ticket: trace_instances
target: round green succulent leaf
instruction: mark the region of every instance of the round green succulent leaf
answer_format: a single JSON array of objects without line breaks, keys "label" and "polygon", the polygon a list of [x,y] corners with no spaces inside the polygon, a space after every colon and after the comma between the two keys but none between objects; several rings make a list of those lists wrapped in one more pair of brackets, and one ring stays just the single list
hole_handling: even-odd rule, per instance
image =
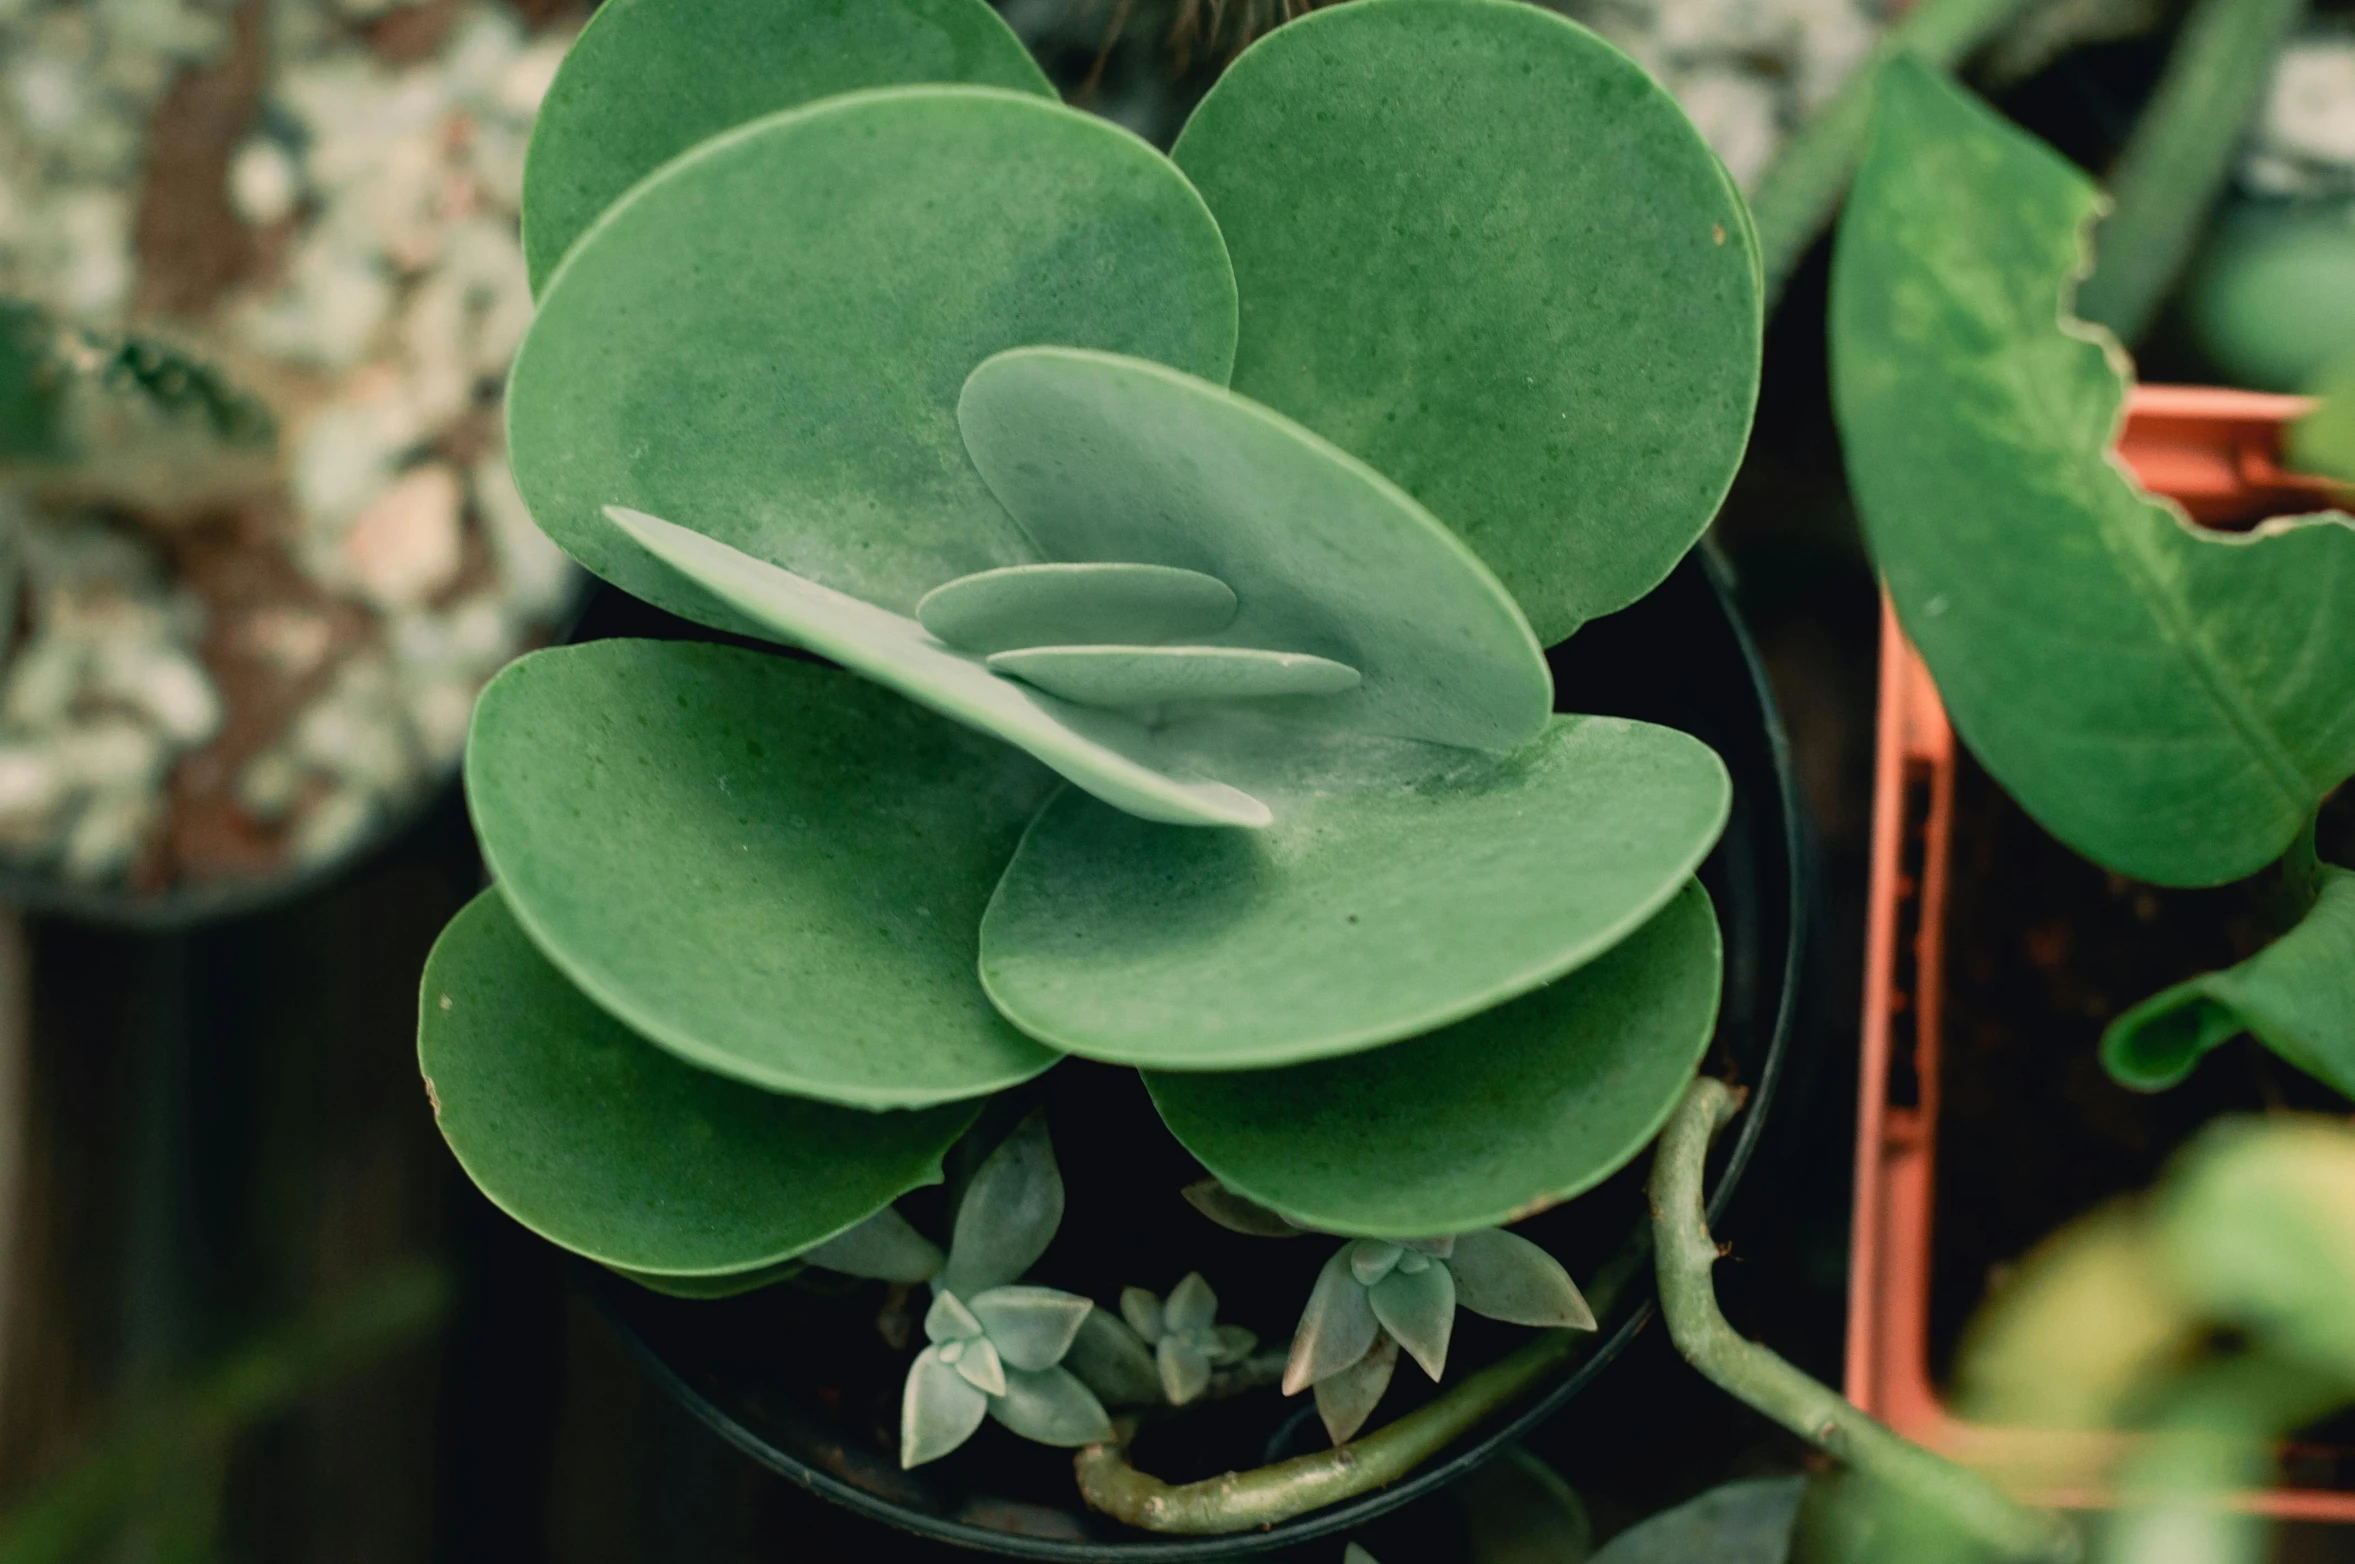
[{"label": "round green succulent leaf", "polygon": [[1236,612],[1235,593],[1214,577],[1163,565],[1115,564],[1049,564],[1009,567],[958,579],[933,590],[917,604],[916,617],[926,630],[952,647],[980,655],[1037,646],[1160,643],[1211,635],[1227,627]]},{"label": "round green succulent leaf", "polygon": [[570,984],[532,944],[495,889],[476,898],[447,926],[428,960],[421,986],[419,1060],[438,1126],[463,1168],[494,1204],[551,1242],[667,1289],[729,1291],[775,1279],[783,1263],[861,1222],[913,1187],[939,1181],[941,1157],[978,1112],[962,1105],[880,1115],[766,1092],[696,1068],[638,1037]]},{"label": "round green succulent leaf", "polygon": [[1053,779],[1021,754],[843,672],[753,651],[705,644],[623,640],[544,651],[507,667],[479,698],[466,757],[466,789],[484,852],[518,920],[571,980],[625,1023],[694,1064],[765,1087],[869,1108],[915,1106],[983,1095],[1037,1074],[1055,1058],[997,1017],[974,976],[975,929],[997,875]]},{"label": "round green succulent leaf", "polygon": [[1050,96],[1052,86],[1005,23],[984,0],[667,0],[606,0],[572,44],[539,106],[525,164],[522,203],[523,243],[533,290],[539,292],[571,243],[638,180],[710,136],[757,118],[839,93],[900,84],[962,82]]},{"label": "round green succulent leaf", "polygon": [[[1259,832],[1181,830],[1133,818],[1072,789],[1057,795],[1024,836],[981,924],[981,978],[998,1007],[1027,1033],[1065,1052],[1160,1070],[1254,1070],[1373,1048],[1462,1020],[1539,987],[1611,950],[1677,894],[1721,832],[1731,795],[1724,765],[1703,743],[1675,730],[1616,718],[1555,717],[1539,739],[1507,757],[1337,734],[1318,747],[1253,746],[1254,730],[1235,720],[1202,736],[1216,770],[1241,777],[1273,807],[1274,823]],[[1413,1237],[1449,1228],[1410,1226]]]},{"label": "round green succulent leaf", "polygon": [[1393,1238],[1487,1228],[1591,1188],[1634,1158],[1665,1122],[1709,1045],[1719,997],[1722,952],[1707,893],[1690,881],[1645,927],[1591,964],[1529,995],[1433,1034],[1368,1053],[1270,1071],[1213,1074],[1148,1072],[1145,1083],[1173,1135],[1226,1186],[1306,1227]]},{"label": "round green succulent leaf", "polygon": [[1152,563],[1202,572],[1230,586],[1239,602],[1233,620],[1207,643],[1323,657],[1363,673],[1356,688],[1298,703],[1303,720],[1443,744],[1504,751],[1535,737],[1552,706],[1552,686],[1540,647],[1511,597],[1465,545],[1386,478],[1286,417],[1195,376],[1134,358],[1064,347],[1010,350],[975,368],[959,403],[964,440],[981,475],[1044,557],[1060,561]]},{"label": "round green succulent leaf", "polygon": [[1144,818],[1183,824],[1263,825],[1270,816],[1266,804],[1213,778],[1173,776],[1168,768],[1188,757],[1164,753],[1166,746],[1140,721],[1126,714],[1082,708],[996,673],[980,658],[946,647],[913,620],[824,586],[668,521],[616,506],[607,508],[613,522],[657,558],[739,613],[755,631],[823,655],[940,713],[1017,745],[1095,795]]},{"label": "round green succulent leaf", "polygon": [[1357,687],[1363,680],[1357,668],[1310,654],[1238,647],[1097,645],[1093,646],[1039,646],[991,654],[987,666],[1081,705],[1115,708],[1155,705],[1180,700],[1266,699],[1275,697],[1332,695]]},{"label": "round green succulent leaf", "polygon": [[1738,195],[1678,105],[1636,63],[1591,33],[1542,8],[1499,0],[1358,0],[1287,23],[1238,58],[1196,110],[1172,154],[1207,200],[1231,246],[1243,324],[1232,384],[1373,464],[1463,535],[1511,589],[1547,644],[1648,592],[1701,534],[1728,487],[1747,440],[1759,373],[1763,318],[1756,241]]},{"label": "round green succulent leaf", "polygon": [[1231,363],[1235,317],[1233,281],[1219,232],[1190,184],[1146,144],[1105,121],[1038,98],[979,87],[916,86],[843,94],[747,124],[700,143],[605,211],[552,276],[508,382],[511,465],[536,522],[588,568],[632,593],[707,624],[758,633],[725,605],[650,558],[602,515],[607,504],[651,512],[901,615],[948,580],[1036,558],[970,466],[955,424],[958,394],[972,366],[1007,347],[1052,340],[1139,354],[1223,381]]}]

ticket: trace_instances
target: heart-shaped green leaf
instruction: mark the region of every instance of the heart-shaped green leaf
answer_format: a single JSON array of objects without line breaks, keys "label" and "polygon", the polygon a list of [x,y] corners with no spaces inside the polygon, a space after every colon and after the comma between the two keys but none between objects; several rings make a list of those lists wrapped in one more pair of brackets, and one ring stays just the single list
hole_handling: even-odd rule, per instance
[{"label": "heart-shaped green leaf", "polygon": [[1235,592],[1214,577],[1164,566],[1114,563],[1016,566],[964,577],[933,590],[917,604],[916,617],[926,630],[954,648],[980,655],[1027,647],[1058,645],[1153,644],[1213,635],[1231,623],[1236,610]]},{"label": "heart-shaped green leaf", "polygon": [[1589,965],[1531,994],[1438,1032],[1374,1051],[1277,1070],[1214,1074],[1148,1073],[1145,1081],[1171,1133],[1227,1186],[1304,1227],[1394,1238],[1486,1228],[1591,1188],[1634,1157],[1666,1121],[1708,1046],[1717,1010],[1721,965],[1719,936],[1707,894],[1690,882],[1647,926]]},{"label": "heart-shaped green leaf", "polygon": [[990,655],[989,668],[1020,679],[1067,700],[1094,707],[1123,708],[1187,700],[1267,699],[1292,695],[1324,696],[1355,688],[1362,682],[1357,668],[1310,654],[1236,647],[1190,646],[1034,646]]},{"label": "heart-shaped green leaf", "polygon": [[2248,1031],[2285,1060],[2355,1099],[2355,871],[2324,865],[2319,899],[2295,927],[2234,968],[2195,976],[2145,1000],[2117,1018],[2103,1034],[2102,1057],[2114,1079],[2140,1090],[2162,1090],[2184,1079],[2202,1055],[2235,1036]]},{"label": "heart-shaped green leaf", "polygon": [[610,641],[538,653],[506,668],[479,699],[466,758],[467,793],[484,850],[519,921],[568,978],[636,1030],[697,1065],[776,1089],[867,1107],[908,1106],[979,1096],[1037,1074],[1054,1059],[994,1015],[974,975],[975,930],[990,889],[1051,777],[1019,753],[842,672],[760,653],[706,644]]},{"label": "heart-shaped green leaf", "polygon": [[1214,211],[1233,254],[1244,321],[1232,384],[1370,462],[1461,533],[1503,579],[1547,644],[1648,592],[1702,533],[1728,487],[1746,442],[1757,385],[1763,320],[1756,244],[1731,181],[1673,100],[1623,53],[1543,8],[1492,0],[1357,0],[1289,22],[1242,55],[1196,109],[1173,153]]},{"label": "heart-shaped green leaf", "polygon": [[1888,590],[1960,733],[2001,784],[2052,834],[2106,868],[2159,883],[2202,886],[2248,875],[2278,855],[2355,765],[2355,526],[2343,515],[2266,523],[2252,536],[2203,531],[2137,488],[2111,455],[2127,383],[2113,342],[2066,315],[2099,197],[2094,185],[2055,154],[1926,69],[1900,58],[1883,74],[1873,140],[1839,231],[1831,328],[1836,399],[1851,480]]},{"label": "heart-shaped green leaf", "polygon": [[445,929],[426,965],[421,991],[419,1060],[438,1125],[461,1165],[489,1198],[518,1221],[564,1248],[662,1283],[691,1286],[764,1272],[861,1222],[911,1188],[938,1180],[941,1156],[976,1116],[967,1106],[877,1115],[765,1092],[692,1067],[630,1032],[568,983],[523,934],[496,890],[477,897]]},{"label": "heart-shaped green leaf", "polygon": [[511,464],[537,523],[593,571],[640,597],[722,628],[747,628],[730,610],[649,559],[601,514],[612,503],[660,515],[902,615],[933,587],[989,568],[1034,562],[1031,549],[971,468],[954,422],[958,391],[974,366],[1001,349],[1048,340],[1131,352],[1224,382],[1232,357],[1235,295],[1221,237],[1196,193],[1163,157],[1111,123],[1032,97],[975,87],[902,87],[832,97],[705,140],[611,207],[552,277],[508,382]]},{"label": "heart-shaped green leaf", "polygon": [[1295,704],[1301,719],[1463,747],[1507,750],[1535,736],[1552,705],[1552,685],[1539,646],[1512,599],[1468,548],[1387,479],[1288,419],[1219,386],[1139,359],[1060,348],[1010,350],[974,370],[958,409],[965,442],[981,475],[1046,559],[1154,563],[1203,572],[1234,590],[1239,608],[1215,644],[1319,655],[1361,671],[1363,682],[1349,692]]},{"label": "heart-shaped green leaf", "polygon": [[706,138],[756,118],[835,94],[898,84],[963,82],[1051,96],[1052,87],[1016,37],[982,0],[606,0],[570,47],[534,118],[522,194],[523,244],[535,294],[579,235],[637,180]]},{"label": "heart-shaped green leaf", "polygon": [[621,507],[609,507],[612,522],[670,568],[739,614],[753,631],[811,650],[947,716],[1014,743],[1113,805],[1142,817],[1182,824],[1264,825],[1270,814],[1262,802],[1216,780],[1183,780],[1165,770],[1174,760],[1152,731],[1130,715],[1078,707],[991,671],[986,661],[939,644],[918,622],[825,587],[686,528]]},{"label": "heart-shaped green leaf", "polygon": [[1261,743],[1237,720],[1201,737],[1217,774],[1241,777],[1274,808],[1274,824],[1258,832],[1184,830],[1143,821],[1067,788],[1026,832],[981,924],[981,978],[999,1008],[1032,1036],[1070,1053],[1164,1070],[1254,1070],[1367,1049],[1445,1026],[1546,984],[1620,944],[1681,889],[1723,828],[1730,792],[1723,764],[1703,743],[1670,729],[1608,717],[1556,717],[1539,740],[1506,757],[1335,734],[1311,749]]}]

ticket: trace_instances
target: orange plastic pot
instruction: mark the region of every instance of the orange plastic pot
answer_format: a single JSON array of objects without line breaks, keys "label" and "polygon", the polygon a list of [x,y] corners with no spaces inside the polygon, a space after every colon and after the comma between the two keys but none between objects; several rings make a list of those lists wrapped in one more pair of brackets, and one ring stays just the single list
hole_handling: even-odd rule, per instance
[{"label": "orange plastic pot", "polygon": [[[1990,1473],[2035,1501],[2071,1508],[2100,1507],[2127,1440],[2115,1434],[1999,1427],[1960,1420],[1941,1403],[1930,1371],[1929,1340],[1946,909],[1956,743],[1936,689],[1884,596],[1845,1386],[1849,1399],[1906,1436]],[[2229,526],[2327,505],[2333,486],[2280,467],[2283,428],[2310,405],[2298,398],[2201,387],[2137,386],[2118,451],[2143,486],[2176,500],[2203,523]],[[2285,1519],[2355,1524],[2355,1491],[2282,1487],[2231,1496],[2233,1506]]]}]

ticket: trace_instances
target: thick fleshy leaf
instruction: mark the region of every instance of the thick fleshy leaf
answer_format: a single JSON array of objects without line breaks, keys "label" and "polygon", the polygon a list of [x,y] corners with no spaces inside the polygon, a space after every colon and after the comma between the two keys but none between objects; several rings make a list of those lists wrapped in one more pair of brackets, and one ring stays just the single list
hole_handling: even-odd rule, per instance
[{"label": "thick fleshy leaf", "polygon": [[479,697],[466,755],[467,796],[486,856],[517,919],[571,980],[618,1018],[696,1065],[774,1089],[867,1107],[904,1106],[975,1097],[1038,1074],[1054,1057],[1019,1036],[992,1012],[973,975],[977,915],[1049,777],[1019,754],[848,675],[793,660],[709,644],[608,641],[541,652],[507,667]]},{"label": "thick fleshy leaf", "polygon": [[1157,564],[1045,564],[1009,567],[960,578],[931,591],[917,604],[916,617],[927,631],[953,647],[979,656],[1020,647],[1124,643],[1155,644],[1216,634],[1232,622],[1237,604],[1233,590],[1214,577]]},{"label": "thick fleshy leaf", "polygon": [[938,1344],[975,1339],[983,1334],[983,1327],[967,1305],[955,1293],[945,1289],[936,1291],[923,1320],[923,1330],[928,1341]]},{"label": "thick fleshy leaf", "polygon": [[943,1349],[943,1361],[951,1361],[959,1374],[978,1389],[989,1395],[1004,1395],[1007,1391],[1004,1362],[993,1342],[985,1336],[954,1343]]},{"label": "thick fleshy leaf", "polygon": [[948,580],[1036,557],[970,466],[954,421],[959,388],[974,365],[1003,349],[1047,340],[1134,353],[1224,382],[1234,341],[1234,289],[1219,233],[1191,186],[1152,148],[1104,120],[1038,98],[969,87],[905,87],[833,97],[703,141],[609,209],[551,279],[508,382],[510,461],[537,523],[587,567],[636,595],[721,628],[749,629],[742,617],[652,560],[602,515],[612,503],[667,517],[900,615]]},{"label": "thick fleshy leaf", "polygon": [[1082,1381],[1060,1366],[1033,1371],[1008,1369],[1008,1392],[989,1401],[989,1415],[1021,1437],[1051,1446],[1074,1447],[1111,1440],[1114,1432],[1102,1405]]},{"label": "thick fleshy leaf", "polygon": [[1075,1374],[1107,1406],[1156,1405],[1166,1400],[1153,1352],[1134,1329],[1110,1312],[1098,1307],[1086,1316],[1060,1366]]},{"label": "thick fleshy leaf", "polygon": [[[981,924],[981,975],[993,1001],[1030,1035],[1070,1053],[1164,1070],[1257,1069],[1362,1050],[1442,1027],[1539,987],[1614,948],[1680,891],[1723,827],[1730,791],[1723,763],[1702,743],[1674,730],[1613,718],[1560,717],[1539,740],[1507,758],[1336,735],[1325,746],[1237,750],[1218,765],[1272,804],[1276,821],[1262,832],[1183,831],[1137,819],[1067,788],[1027,830]],[[1228,1186],[1270,1204],[1246,1181]]]},{"label": "thick fleshy leaf", "polygon": [[942,646],[916,621],[815,583],[681,526],[622,507],[610,507],[613,522],[657,558],[741,614],[757,631],[819,653],[925,706],[1022,748],[1096,796],[1140,817],[1180,824],[1258,826],[1270,817],[1265,804],[1217,781],[1184,781],[1167,774],[1154,735],[1132,717],[1080,708],[993,672],[984,660]]},{"label": "thick fleshy leaf", "polygon": [[1211,1362],[1222,1365],[1238,1362],[1247,1357],[1255,1350],[1258,1340],[1257,1334],[1247,1328],[1230,1324],[1218,1324],[1212,1330]]},{"label": "thick fleshy leaf", "polygon": [[1146,1342],[1158,1342],[1164,1332],[1162,1304],[1149,1289],[1137,1287],[1125,1287],[1120,1294],[1120,1312],[1127,1324]]},{"label": "thick fleshy leaf", "polygon": [[2245,536],[2206,531],[2136,487],[2111,454],[2126,392],[2126,367],[2110,340],[2066,315],[2100,193],[2060,157],[1928,70],[1898,58],[1883,75],[1873,140],[1839,231],[1831,328],[1835,393],[1849,470],[1876,559],[1904,625],[1932,671],[1956,727],[1988,769],[2044,828],[2108,869],[2160,883],[2203,886],[2248,875],[2279,855],[2355,764],[2355,525],[2343,516],[2274,521]]},{"label": "thick fleshy leaf", "polygon": [[2183,1079],[2204,1053],[2246,1030],[2284,1059],[2350,1097],[2355,1097],[2355,871],[2324,865],[2319,899],[2297,925],[2240,965],[2188,979],[2140,1003],[2116,1019],[2104,1033],[2101,1056],[2114,1079],[2139,1090],[2161,1090]]},{"label": "thick fleshy leaf", "polygon": [[1699,537],[1729,485],[1748,435],[1762,344],[1756,245],[1738,196],[1677,104],[1623,53],[1543,8],[1437,0],[1359,0],[1287,23],[1239,58],[1197,108],[1172,154],[1208,200],[1232,250],[1244,321],[1232,384],[1373,464],[1465,536],[1514,593],[1546,643],[1645,594]]},{"label": "thick fleshy leaf", "polygon": [[1357,1434],[1379,1404],[1393,1377],[1399,1350],[1398,1342],[1381,1332],[1360,1360],[1319,1381],[1314,1388],[1316,1405],[1321,1420],[1335,1446],[1344,1443]]},{"label": "thick fleshy leaf", "polygon": [[1366,1355],[1380,1330],[1364,1288],[1357,1280],[1351,1268],[1352,1246],[1345,1244],[1335,1252],[1320,1271],[1293,1338],[1282,1385],[1288,1396],[1343,1371]]},{"label": "thick fleshy leaf", "polygon": [[676,1275],[639,1271],[619,1266],[607,1266],[609,1270],[642,1287],[667,1296],[707,1301],[738,1296],[770,1286],[799,1273],[805,1266],[803,1259],[793,1258],[753,1269],[706,1275]]},{"label": "thick fleshy leaf", "polygon": [[1446,1263],[1454,1279],[1456,1306],[1487,1317],[1527,1326],[1596,1329],[1596,1318],[1563,1265],[1541,1247],[1518,1235],[1492,1227],[1458,1234],[1456,1249]]},{"label": "thick fleshy leaf", "polygon": [[976,1110],[959,1106],[879,1116],[764,1092],[692,1067],[635,1035],[567,983],[523,934],[497,891],[487,891],[465,907],[444,931],[427,962],[421,986],[419,1062],[437,1123],[460,1163],[489,1198],[525,1226],[567,1249],[628,1271],[761,1284],[778,1264],[860,1223],[913,1187],[938,1181],[941,1156],[970,1123]]},{"label": "thick fleshy leaf", "polygon": [[1322,655],[1363,673],[1353,691],[1296,703],[1302,719],[1445,744],[1505,751],[1535,736],[1551,711],[1552,685],[1537,642],[1512,599],[1466,546],[1385,477],[1270,409],[1163,364],[1068,348],[1027,348],[1000,354],[972,372],[958,410],[965,442],[983,478],[1047,559],[1149,562],[1205,572],[1236,592],[1238,611],[1217,644]]},{"label": "thick fleshy leaf", "polygon": [[1381,1239],[1361,1239],[1350,1246],[1348,1251],[1352,1275],[1360,1286],[1370,1287],[1391,1273],[1407,1253],[1400,1245]]},{"label": "thick fleshy leaf", "polygon": [[900,1463],[905,1470],[949,1454],[971,1437],[990,1409],[991,1399],[940,1358],[940,1349],[936,1346],[920,1353],[911,1367],[903,1391]]},{"label": "thick fleshy leaf", "polygon": [[1049,96],[1052,86],[1004,22],[981,0],[766,0],[754,6],[719,0],[607,0],[572,44],[538,108],[525,166],[522,198],[523,244],[535,293],[576,238],[638,179],[710,136],[756,118],[838,93],[897,84],[965,82]]},{"label": "thick fleshy leaf", "polygon": [[1423,1258],[1421,1267],[1410,1271],[1402,1264],[1368,1289],[1368,1300],[1378,1321],[1435,1381],[1442,1377],[1456,1310],[1456,1291],[1448,1265]]},{"label": "thick fleshy leaf", "polygon": [[1055,1289],[1030,1285],[1006,1285],[975,1294],[970,1307],[1007,1363],[1015,1369],[1039,1371],[1060,1362],[1093,1305],[1089,1299]]},{"label": "thick fleshy leaf", "polygon": [[1168,1331],[1174,1334],[1191,1334],[1206,1331],[1214,1322],[1217,1310],[1216,1295],[1199,1272],[1189,1272],[1170,1292],[1164,1306],[1164,1315]]},{"label": "thick fleshy leaf", "polygon": [[806,1262],[853,1276],[912,1285],[929,1280],[941,1268],[943,1252],[894,1209],[888,1207],[863,1222],[806,1253]]},{"label": "thick fleshy leaf", "polygon": [[1723,971],[1718,931],[1705,890],[1692,882],[1646,926],[1593,963],[1527,996],[1435,1033],[1363,1054],[1275,1070],[1211,1074],[1151,1072],[1144,1079],[1175,1138],[1229,1188],[1305,1227],[1397,1239],[1498,1225],[1591,1188],[1632,1159],[1666,1121],[1709,1045]]},{"label": "thick fleshy leaf", "polygon": [[987,659],[988,666],[1067,700],[1093,707],[1134,707],[1189,700],[1266,699],[1289,696],[1331,696],[1357,687],[1363,680],[1357,668],[1310,654],[1237,647],[1191,646],[1066,645],[1033,647],[997,653]]},{"label": "thick fleshy leaf", "polygon": [[1156,1360],[1160,1381],[1171,1405],[1184,1405],[1199,1396],[1208,1385],[1211,1372],[1209,1350],[1191,1338],[1166,1337],[1157,1345]]},{"label": "thick fleshy leaf", "polygon": [[949,1258],[939,1281],[943,1288],[967,1298],[1017,1281],[1044,1253],[1060,1225],[1065,1205],[1065,1191],[1042,1110],[1032,1109],[983,1161],[964,1193],[954,1219]]}]

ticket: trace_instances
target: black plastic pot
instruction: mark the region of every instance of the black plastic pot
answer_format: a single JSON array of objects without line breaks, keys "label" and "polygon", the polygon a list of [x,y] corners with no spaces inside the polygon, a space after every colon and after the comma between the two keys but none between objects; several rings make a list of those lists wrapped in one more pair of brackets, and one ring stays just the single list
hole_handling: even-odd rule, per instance
[{"label": "black plastic pot", "polygon": [[[1028,1445],[989,1425],[956,1455],[906,1473],[892,1456],[899,1379],[908,1355],[880,1340],[872,1283],[829,1297],[789,1285],[715,1303],[666,1299],[584,1263],[579,1274],[617,1329],[670,1392],[734,1446],[819,1495],[929,1539],[1045,1560],[1207,1559],[1259,1552],[1345,1531],[1457,1479],[1560,1410],[1616,1358],[1653,1312],[1648,1267],[1609,1315],[1595,1350],[1403,1482],[1263,1530],[1216,1537],[1166,1537],[1132,1530],[1082,1508],[1067,1452]],[[1561,709],[1655,720],[1696,734],[1723,755],[1735,784],[1726,836],[1701,871],[1723,928],[1727,963],[1722,1008],[1709,1068],[1751,1087],[1750,1107],[1711,1187],[1711,1218],[1720,1218],[1757,1142],[1794,1038],[1812,899],[1811,846],[1778,714],[1721,572],[1698,552],[1643,602],[1587,628],[1551,654]],[[1038,1278],[1107,1301],[1126,1283],[1166,1290],[1184,1269],[1200,1267],[1221,1293],[1221,1317],[1277,1333],[1289,1327],[1329,1246],[1232,1236],[1193,1215],[1176,1193],[1200,1171],[1159,1125],[1133,1072],[1067,1061],[1033,1087],[1047,1107],[1070,1197],[1062,1233]],[[1324,1438],[1304,1397],[1287,1401],[1267,1392],[1192,1412],[1151,1433],[1135,1454],[1141,1467],[1174,1482],[1317,1449]],[[1521,1226],[1584,1278],[1644,1227],[1643,1156],[1596,1190]],[[1526,1339],[1529,1333],[1461,1315],[1449,1368],[1450,1383]],[[1434,1389],[1403,1362],[1378,1423],[1428,1399]],[[630,612],[592,611],[583,634],[661,632]]]}]

